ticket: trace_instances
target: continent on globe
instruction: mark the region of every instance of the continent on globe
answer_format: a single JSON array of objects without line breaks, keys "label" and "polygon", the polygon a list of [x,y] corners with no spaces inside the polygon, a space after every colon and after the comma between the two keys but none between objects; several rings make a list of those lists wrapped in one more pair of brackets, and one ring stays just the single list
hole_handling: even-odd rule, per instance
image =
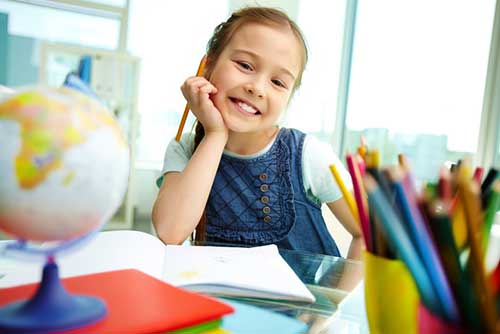
[{"label": "continent on globe", "polygon": [[[0,119],[11,120],[19,122],[22,133],[22,147],[16,158],[15,167],[16,174],[20,188],[31,188],[42,182],[50,172],[62,166],[62,157],[66,149],[84,142],[89,133],[103,126],[110,127],[115,134],[119,143],[126,146],[123,136],[112,116],[97,102],[78,93],[74,94],[72,90],[61,88],[68,94],[72,95],[78,100],[79,104],[73,106],[69,105],[67,100],[58,100],[41,92],[33,91],[24,92],[0,105]],[[68,107],[74,107],[73,113],[68,112]]]},{"label": "continent on globe", "polygon": [[50,241],[71,239],[80,236],[108,220],[120,205],[126,190],[129,170],[129,150],[122,130],[112,114],[99,102],[75,90],[65,87],[56,89],[48,88],[36,88],[20,92],[0,102],[0,187],[0,229],[9,234],[25,240]]}]

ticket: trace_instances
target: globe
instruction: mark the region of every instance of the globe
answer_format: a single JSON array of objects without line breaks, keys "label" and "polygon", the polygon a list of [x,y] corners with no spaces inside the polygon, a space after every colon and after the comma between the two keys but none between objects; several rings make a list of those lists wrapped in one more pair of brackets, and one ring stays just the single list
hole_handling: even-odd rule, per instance
[{"label": "globe", "polygon": [[122,202],[127,187],[129,171],[129,149],[120,126],[111,113],[96,99],[77,90],[66,87],[58,88],[37,87],[0,98],[0,230],[18,240],[9,244],[0,253],[0,257],[11,253],[42,254],[46,262],[43,268],[42,277],[36,292],[30,299],[17,301],[0,307],[0,331],[10,331],[23,332],[60,330],[79,327],[100,320],[106,316],[107,310],[104,302],[96,297],[69,294],[61,283],[55,258],[57,254],[84,243],[110,219]]},{"label": "globe", "polygon": [[6,233],[20,239],[38,241],[50,241],[71,239],[82,235],[107,221],[114,213],[121,203],[126,189],[129,170],[129,150],[119,125],[110,112],[99,102],[75,90],[63,87],[58,89],[42,88],[24,91],[0,103],[0,229]]}]

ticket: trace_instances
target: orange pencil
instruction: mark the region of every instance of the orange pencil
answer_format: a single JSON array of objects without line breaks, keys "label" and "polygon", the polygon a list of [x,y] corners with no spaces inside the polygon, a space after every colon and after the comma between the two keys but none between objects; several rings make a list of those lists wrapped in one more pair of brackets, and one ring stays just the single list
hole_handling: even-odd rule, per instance
[{"label": "orange pencil", "polygon": [[487,330],[493,331],[495,327],[497,319],[495,308],[495,302],[491,286],[486,273],[484,261],[484,255],[482,247],[480,225],[482,217],[480,197],[480,186],[475,181],[471,181],[468,174],[461,170],[459,171],[458,192],[465,208],[467,233],[468,243],[470,247],[469,264],[473,286],[478,297],[483,323]]},{"label": "orange pencil", "polygon": [[357,152],[362,159],[365,160],[367,152],[367,149],[366,140],[364,136],[361,136],[360,139],[360,145],[357,150]]},{"label": "orange pencil", "polygon": [[[190,109],[188,103],[186,103],[186,104],[177,133],[175,138],[177,142],[179,142],[181,137],[184,126]],[[197,76],[201,76],[203,73],[206,62],[206,56],[204,55],[200,62],[196,75]]]}]

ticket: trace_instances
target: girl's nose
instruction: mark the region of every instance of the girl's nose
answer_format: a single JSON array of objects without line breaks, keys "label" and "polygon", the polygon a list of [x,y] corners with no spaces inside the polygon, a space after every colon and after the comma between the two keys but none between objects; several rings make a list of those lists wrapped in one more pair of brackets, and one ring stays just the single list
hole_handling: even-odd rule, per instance
[{"label": "girl's nose", "polygon": [[256,84],[247,84],[245,87],[246,92],[250,94],[251,95],[255,95],[260,98],[262,98],[264,97],[264,93],[262,89]]}]

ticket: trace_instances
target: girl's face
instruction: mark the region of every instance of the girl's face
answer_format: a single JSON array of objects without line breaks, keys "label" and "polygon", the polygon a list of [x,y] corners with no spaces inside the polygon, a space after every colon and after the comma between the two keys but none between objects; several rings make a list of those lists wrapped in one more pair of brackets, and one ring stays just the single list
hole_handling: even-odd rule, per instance
[{"label": "girl's face", "polygon": [[286,107],[293,91],[296,79],[301,70],[301,45],[298,39],[290,29],[276,27],[255,23],[247,23],[238,29],[220,55],[215,64],[210,76],[210,80],[217,88],[219,92],[211,97],[215,105],[221,113],[226,124],[230,131],[245,133],[254,133],[267,130],[275,125],[281,113]]}]

